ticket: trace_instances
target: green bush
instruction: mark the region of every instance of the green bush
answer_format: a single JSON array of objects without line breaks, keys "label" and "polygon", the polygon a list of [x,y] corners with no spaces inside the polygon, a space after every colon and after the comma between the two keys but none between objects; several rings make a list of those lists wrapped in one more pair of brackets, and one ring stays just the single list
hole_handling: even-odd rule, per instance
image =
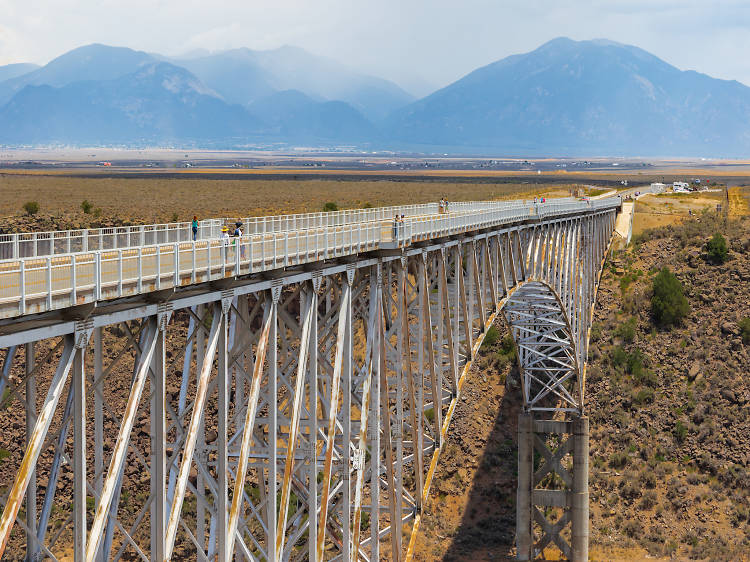
[{"label": "green bush", "polygon": [[501,349],[501,353],[510,359],[515,359],[516,355],[515,343],[512,336],[508,334],[502,339]]},{"label": "green bush", "polygon": [[653,317],[656,323],[661,326],[666,327],[679,324],[683,318],[687,315],[690,309],[689,304],[683,293],[683,288],[679,281],[669,269],[665,267],[655,277],[653,281],[653,295],[651,299],[651,309]]},{"label": "green bush", "polygon": [[88,200],[84,200],[81,204],[80,206],[84,213],[86,214],[90,214],[92,210],[93,206]]},{"label": "green bush", "polygon": [[750,344],[750,317],[740,320],[739,325],[741,331],[741,335],[743,343],[747,345]]},{"label": "green bush", "polygon": [[676,441],[680,444],[684,442],[687,435],[687,427],[680,421],[678,421],[675,426],[674,431],[674,436]]},{"label": "green bush", "polygon": [[609,459],[608,463],[611,468],[618,469],[624,468],[627,464],[629,459],[627,452],[616,452],[611,455]]},{"label": "green bush", "polygon": [[38,213],[40,208],[38,202],[34,201],[27,201],[23,206],[23,208],[28,215],[34,215]]},{"label": "green bush", "polygon": [[617,337],[621,337],[625,342],[630,343],[634,342],[637,321],[635,317],[631,317],[625,322],[621,324],[615,329],[614,334]]},{"label": "green bush", "polygon": [[500,334],[498,329],[493,325],[487,330],[481,345],[479,349],[485,350],[494,345],[495,345],[500,338]]},{"label": "green bush", "polygon": [[337,211],[338,209],[338,205],[334,202],[326,202],[323,208],[324,213],[325,212],[330,212]]},{"label": "green bush", "polygon": [[708,260],[715,264],[721,264],[727,261],[728,257],[728,252],[726,240],[720,233],[715,233],[709,242],[708,242],[706,247]]},{"label": "green bush", "polygon": [[647,403],[652,403],[654,400],[654,391],[651,387],[646,387],[641,389],[634,394],[632,398],[633,403],[640,405]]},{"label": "green bush", "polygon": [[362,209],[368,209],[373,208],[373,206],[370,202],[366,202],[362,205]]}]

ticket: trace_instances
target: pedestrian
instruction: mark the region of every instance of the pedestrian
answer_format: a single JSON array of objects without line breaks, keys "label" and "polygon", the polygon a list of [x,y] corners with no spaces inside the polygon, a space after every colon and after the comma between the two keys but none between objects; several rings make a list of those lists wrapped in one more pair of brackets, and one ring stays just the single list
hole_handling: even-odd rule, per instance
[{"label": "pedestrian", "polygon": [[449,212],[449,204],[447,198],[444,198],[444,212],[447,213]]},{"label": "pedestrian", "polygon": [[193,241],[197,241],[198,227],[198,223],[197,216],[194,215],[191,225],[192,229]]},{"label": "pedestrian", "polygon": [[399,221],[399,217],[398,213],[396,213],[394,218],[393,227],[393,237],[394,241],[396,240],[398,235]]},{"label": "pedestrian", "polygon": [[242,222],[235,222],[235,229],[233,235],[237,240],[237,244],[240,248],[241,258],[244,259],[244,248],[241,238],[243,234],[242,227]]},{"label": "pedestrian", "polygon": [[439,214],[443,214],[444,210],[444,200],[442,197],[439,202]]},{"label": "pedestrian", "polygon": [[228,255],[228,250],[230,242],[229,231],[228,227],[224,226],[221,230],[222,249],[223,257],[224,261],[226,262]]}]

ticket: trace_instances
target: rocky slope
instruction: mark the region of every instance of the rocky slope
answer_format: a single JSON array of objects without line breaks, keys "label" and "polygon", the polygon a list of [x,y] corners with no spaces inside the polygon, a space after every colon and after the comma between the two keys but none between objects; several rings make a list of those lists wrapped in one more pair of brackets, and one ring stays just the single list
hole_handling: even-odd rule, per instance
[{"label": "rocky slope", "polygon": [[[700,560],[744,560],[750,556],[750,381],[750,343],[742,343],[739,322],[750,315],[750,218],[727,221],[712,214],[705,214],[681,225],[649,231],[608,261],[603,274],[595,314],[587,382],[587,409],[590,419],[591,560],[693,559]],[[503,358],[501,346],[486,346],[466,385],[438,469],[416,551],[416,560],[485,560],[512,559],[515,524],[517,374]],[[650,314],[651,278],[666,265],[682,283],[692,311],[680,326],[670,329],[656,329]],[[729,242],[729,261],[715,266],[704,260],[705,244],[714,232],[722,232]]]}]

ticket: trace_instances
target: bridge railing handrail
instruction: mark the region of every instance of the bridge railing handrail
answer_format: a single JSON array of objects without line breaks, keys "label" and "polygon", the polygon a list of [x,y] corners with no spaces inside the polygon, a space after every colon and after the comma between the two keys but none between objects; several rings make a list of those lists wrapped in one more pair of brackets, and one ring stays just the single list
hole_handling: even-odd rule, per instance
[{"label": "bridge railing handrail", "polygon": [[413,242],[530,219],[619,206],[619,197],[608,201],[584,203],[573,201],[538,204],[522,201],[507,202],[503,207],[493,204],[483,210],[467,204],[463,211],[453,211],[446,214],[420,215],[397,224],[393,219],[289,231],[247,235],[237,238],[174,242],[143,247],[127,248],[31,258],[0,262],[0,317],[23,315],[30,311],[49,310],[230,277],[234,277],[389,247],[405,246]]},{"label": "bridge railing handrail", "polygon": [[[0,234],[0,261],[4,260],[54,255],[155,245],[165,243],[193,241],[192,222],[169,223],[52,231]],[[214,218],[199,221],[197,239],[202,240],[220,237],[222,227],[240,222],[243,226],[243,233],[248,235],[345,225],[346,224],[390,219],[397,213],[409,216],[438,213],[438,203],[419,204],[361,209],[347,209],[338,211],[238,218]],[[449,206],[451,210],[467,211],[508,204],[504,201],[485,201],[481,202],[452,202]]]}]

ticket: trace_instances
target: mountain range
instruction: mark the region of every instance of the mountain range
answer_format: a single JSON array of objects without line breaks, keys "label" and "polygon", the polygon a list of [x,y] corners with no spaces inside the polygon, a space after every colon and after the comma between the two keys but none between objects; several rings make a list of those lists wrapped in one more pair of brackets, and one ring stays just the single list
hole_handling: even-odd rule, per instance
[{"label": "mountain range", "polygon": [[382,149],[532,155],[744,156],[750,151],[750,89],[737,81],[720,80],[692,71],[682,71],[639,48],[603,40],[578,41],[559,37],[528,53],[510,56],[475,71],[418,101],[396,84],[290,46],[268,51],[244,49],[170,57],[124,48],[95,44],[75,49],[42,66],[23,64],[0,66],[0,144],[12,146],[62,144],[151,146],[155,145],[243,147],[274,144],[347,145]]}]

